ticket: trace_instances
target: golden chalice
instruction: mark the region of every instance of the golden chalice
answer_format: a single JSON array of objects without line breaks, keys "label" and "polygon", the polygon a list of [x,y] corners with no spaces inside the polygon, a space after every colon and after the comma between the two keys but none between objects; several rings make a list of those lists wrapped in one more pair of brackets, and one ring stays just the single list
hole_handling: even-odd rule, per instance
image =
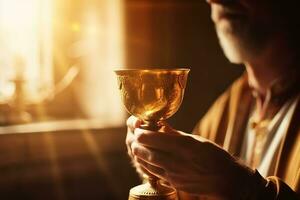
[{"label": "golden chalice", "polygon": [[[184,95],[189,69],[180,68],[178,69],[133,69],[115,70],[118,80],[119,88],[124,105],[129,113],[144,121],[143,128],[151,130],[158,130],[160,127],[163,121],[170,117],[179,109]],[[176,189],[160,184],[159,180],[155,177],[148,177],[149,182],[135,187],[130,190],[129,200],[135,200],[139,199],[148,200],[173,200],[177,199]]]}]

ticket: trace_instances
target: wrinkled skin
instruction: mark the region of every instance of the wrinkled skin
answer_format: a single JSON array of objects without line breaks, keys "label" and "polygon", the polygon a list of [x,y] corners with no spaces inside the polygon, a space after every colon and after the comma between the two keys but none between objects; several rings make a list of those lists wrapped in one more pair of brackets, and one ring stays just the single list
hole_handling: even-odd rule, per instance
[{"label": "wrinkled skin", "polygon": [[178,190],[186,192],[195,195],[202,195],[209,196],[220,199],[229,199],[238,194],[235,188],[237,186],[241,187],[246,178],[254,172],[238,163],[237,160],[217,145],[201,137],[184,133],[173,129],[166,124],[161,131],[150,131],[139,128],[142,122],[136,118],[132,116],[127,120],[128,130],[126,141],[129,155],[131,156],[139,173],[144,173],[149,175],[153,175],[168,183]]}]

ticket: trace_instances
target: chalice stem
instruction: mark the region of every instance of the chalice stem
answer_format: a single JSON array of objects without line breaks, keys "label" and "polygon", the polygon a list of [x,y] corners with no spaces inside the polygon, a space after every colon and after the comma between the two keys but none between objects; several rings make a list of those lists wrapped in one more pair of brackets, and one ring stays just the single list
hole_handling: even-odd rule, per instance
[{"label": "chalice stem", "polygon": [[161,128],[161,124],[155,121],[142,121],[144,122],[141,126],[141,128],[152,131],[157,131]]}]

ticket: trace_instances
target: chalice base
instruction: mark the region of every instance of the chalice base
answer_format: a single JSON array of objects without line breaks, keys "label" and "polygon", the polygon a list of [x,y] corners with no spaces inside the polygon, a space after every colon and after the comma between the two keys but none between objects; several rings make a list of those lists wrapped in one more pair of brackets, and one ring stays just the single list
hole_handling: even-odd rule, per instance
[{"label": "chalice base", "polygon": [[133,187],[130,191],[128,200],[178,200],[177,195],[177,193],[175,189],[158,183],[155,187],[148,182],[144,184],[143,184]]}]

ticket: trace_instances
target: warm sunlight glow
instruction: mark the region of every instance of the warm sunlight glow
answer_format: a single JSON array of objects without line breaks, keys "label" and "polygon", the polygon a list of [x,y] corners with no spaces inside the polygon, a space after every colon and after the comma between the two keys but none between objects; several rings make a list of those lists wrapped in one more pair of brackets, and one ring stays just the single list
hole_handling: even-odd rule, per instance
[{"label": "warm sunlight glow", "polygon": [[79,32],[81,27],[80,28],[80,24],[77,22],[73,22],[71,25],[71,30],[74,32]]},{"label": "warm sunlight glow", "polygon": [[[90,1],[28,0],[0,0],[0,105],[10,104],[15,109],[23,109],[31,103],[35,105],[42,102],[46,105],[46,103],[59,102],[58,106],[47,107],[52,115],[64,118],[77,118],[98,119],[107,126],[117,126],[124,125],[125,113],[120,98],[115,75],[113,69],[124,67],[124,55],[123,0]],[[64,108],[60,109],[61,104]],[[54,84],[54,75],[56,79]],[[54,98],[47,98],[49,96]]]},{"label": "warm sunlight glow", "polygon": [[80,91],[79,96],[81,105],[90,118],[99,117],[104,121],[118,125],[124,124],[124,114],[122,105],[120,101],[119,93],[116,82],[116,77],[113,70],[124,66],[124,53],[123,38],[124,34],[123,25],[123,0],[110,0],[108,1],[100,1],[95,5],[91,6],[87,6],[82,15],[82,24],[73,26],[74,31],[80,28],[81,38],[77,43],[75,43],[73,51],[74,51],[78,57],[80,54],[83,65],[81,73],[81,82],[76,89]]},{"label": "warm sunlight glow", "polygon": [[10,81],[17,77],[25,79],[27,83],[27,88],[30,94],[37,95],[39,90],[46,86],[51,86],[52,82],[52,27],[51,23],[52,13],[52,0],[28,0],[24,1],[16,0],[0,0],[0,81],[0,97],[12,95],[13,91],[13,83]]}]

